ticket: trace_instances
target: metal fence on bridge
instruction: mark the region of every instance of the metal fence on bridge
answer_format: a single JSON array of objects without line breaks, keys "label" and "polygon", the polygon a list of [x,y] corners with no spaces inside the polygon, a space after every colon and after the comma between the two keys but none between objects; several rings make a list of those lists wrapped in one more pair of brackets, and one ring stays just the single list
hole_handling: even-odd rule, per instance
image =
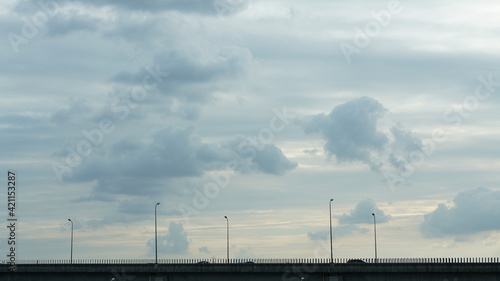
[{"label": "metal fence on bridge", "polygon": [[[201,264],[205,263],[222,264],[240,264],[244,263],[271,264],[283,264],[287,263],[294,264],[325,264],[331,261],[327,258],[260,258],[256,259],[250,258],[232,259],[212,258],[207,259],[158,259],[158,264]],[[500,257],[454,257],[452,258],[366,258],[335,258],[333,263],[340,264],[349,263],[349,261],[359,262],[361,260],[367,263],[500,263]],[[68,259],[31,259],[27,260],[17,260],[15,264],[105,264],[150,264],[155,263],[155,259],[73,259],[72,262]],[[8,263],[5,260],[1,263]]]}]

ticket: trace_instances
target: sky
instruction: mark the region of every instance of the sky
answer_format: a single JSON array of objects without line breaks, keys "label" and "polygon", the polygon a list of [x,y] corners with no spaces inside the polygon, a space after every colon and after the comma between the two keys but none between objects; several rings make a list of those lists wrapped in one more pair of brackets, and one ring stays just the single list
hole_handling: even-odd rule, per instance
[{"label": "sky", "polygon": [[[226,258],[226,228],[229,224],[231,258],[329,258],[329,224],[332,220],[333,256],[341,258],[373,258],[376,225],[378,257],[498,257],[500,253],[500,134],[500,69],[499,6],[495,1],[429,0],[374,1],[222,0],[67,0],[7,1],[0,3],[0,166],[5,179],[0,203],[4,225],[8,226],[8,171],[15,173],[16,254],[18,259],[66,259],[70,257],[71,218],[74,229],[73,259],[153,259],[155,252],[155,209],[157,218],[159,258]],[[10,229],[1,227],[0,251],[8,255]]]}]

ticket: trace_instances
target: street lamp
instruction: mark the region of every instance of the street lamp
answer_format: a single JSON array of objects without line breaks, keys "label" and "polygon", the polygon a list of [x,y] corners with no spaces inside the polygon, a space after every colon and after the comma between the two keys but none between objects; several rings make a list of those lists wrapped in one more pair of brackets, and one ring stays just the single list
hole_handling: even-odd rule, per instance
[{"label": "street lamp", "polygon": [[374,222],[374,237],[375,253],[375,261],[377,264],[377,247],[376,230],[376,217],[374,213],[372,213],[373,218]]},{"label": "street lamp", "polygon": [[73,223],[71,219],[69,219],[67,220],[71,222],[71,247],[70,262],[72,264],[73,248]]},{"label": "street lamp", "polygon": [[330,230],[330,241],[331,259],[331,263],[333,263],[333,243],[332,226],[332,213],[331,209],[332,205],[332,201],[335,199],[330,199],[329,206],[329,212]]},{"label": "street lamp", "polygon": [[157,206],[161,203],[157,202],[159,203],[156,203],[155,208],[155,262],[157,265],[158,261],[157,246]]},{"label": "street lamp", "polygon": [[227,263],[229,263],[229,221],[227,216],[224,216],[225,220],[226,218],[227,224],[227,240],[226,238],[227,242]]}]

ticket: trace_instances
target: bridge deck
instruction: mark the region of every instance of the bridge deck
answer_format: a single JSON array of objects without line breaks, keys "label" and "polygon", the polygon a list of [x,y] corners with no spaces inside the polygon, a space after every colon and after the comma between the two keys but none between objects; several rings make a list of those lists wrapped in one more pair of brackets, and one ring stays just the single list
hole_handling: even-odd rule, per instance
[{"label": "bridge deck", "polygon": [[449,263],[443,262],[433,263],[411,262],[388,263],[384,262],[372,263],[265,263],[246,262],[238,263],[164,263],[157,264],[151,263],[75,263],[71,264],[63,263],[28,263],[16,264],[16,272],[9,272],[9,264],[0,264],[0,281],[60,281],[64,280],[81,281],[91,280],[140,281],[223,281],[229,280],[236,281],[256,280],[265,281],[299,281],[303,280],[318,281],[422,281],[500,281],[500,263],[493,260],[489,262],[473,262]]}]

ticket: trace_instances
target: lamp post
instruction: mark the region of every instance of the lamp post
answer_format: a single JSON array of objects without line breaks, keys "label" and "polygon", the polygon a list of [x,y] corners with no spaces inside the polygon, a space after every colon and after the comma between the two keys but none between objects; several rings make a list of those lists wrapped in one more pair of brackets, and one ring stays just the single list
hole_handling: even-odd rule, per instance
[{"label": "lamp post", "polygon": [[224,216],[225,220],[226,218],[227,224],[227,236],[226,240],[227,244],[226,249],[227,247],[227,263],[229,263],[229,221],[227,216]]},{"label": "lamp post", "polygon": [[332,205],[332,201],[335,199],[330,199],[329,206],[329,213],[330,231],[330,245],[331,263],[333,263],[333,243],[332,226],[332,213],[331,209]]},{"label": "lamp post", "polygon": [[157,244],[157,206],[161,203],[158,203],[160,202],[156,203],[155,208],[155,261],[156,265],[158,263],[158,259]]},{"label": "lamp post", "polygon": [[67,220],[71,222],[71,246],[70,263],[72,264],[73,248],[73,223],[71,219],[69,219]]},{"label": "lamp post", "polygon": [[372,213],[373,218],[374,222],[374,237],[375,253],[375,263],[377,263],[377,247],[376,230],[376,217],[374,213]]}]

